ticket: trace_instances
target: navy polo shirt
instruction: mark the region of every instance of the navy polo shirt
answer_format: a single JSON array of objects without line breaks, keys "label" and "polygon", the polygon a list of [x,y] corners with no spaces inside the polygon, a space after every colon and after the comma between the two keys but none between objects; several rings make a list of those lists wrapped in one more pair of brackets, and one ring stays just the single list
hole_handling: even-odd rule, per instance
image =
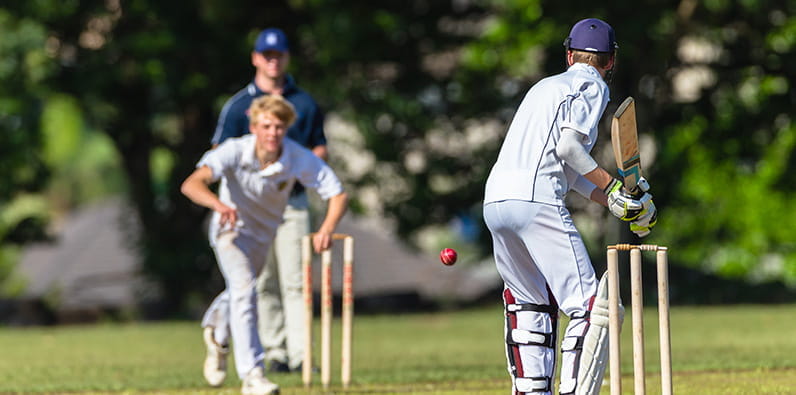
[{"label": "navy polo shirt", "polygon": [[[295,123],[288,129],[287,136],[293,140],[310,149],[319,145],[326,145],[326,140],[323,129],[324,117],[317,104],[311,96],[296,85],[292,76],[286,74],[283,95],[295,108],[297,115]],[[247,111],[254,99],[265,94],[252,81],[227,101],[223,107],[211,143],[215,145],[219,144],[229,137],[238,137],[249,133],[249,120]]]},{"label": "navy polo shirt", "polygon": [[[326,138],[323,130],[324,116],[317,104],[311,96],[296,85],[292,76],[286,75],[282,96],[294,106],[297,116],[295,122],[287,131],[287,137],[310,149],[320,145],[326,145]],[[248,110],[253,100],[258,97],[267,94],[259,89],[253,81],[229,99],[223,106],[211,143],[216,146],[226,139],[232,137],[239,137],[249,133],[249,123]],[[304,189],[300,184],[296,183],[295,193]]]}]

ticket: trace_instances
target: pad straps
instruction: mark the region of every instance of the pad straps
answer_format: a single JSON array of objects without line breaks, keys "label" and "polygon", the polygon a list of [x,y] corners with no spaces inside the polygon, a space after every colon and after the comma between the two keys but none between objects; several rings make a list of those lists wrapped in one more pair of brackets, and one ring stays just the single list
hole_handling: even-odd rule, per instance
[{"label": "pad straps", "polygon": [[562,340],[561,349],[563,351],[574,351],[583,349],[584,340],[584,336],[567,336]]},{"label": "pad straps", "polygon": [[[508,331],[507,330],[506,343],[512,345],[533,345],[542,346],[555,349],[556,333],[547,333],[514,328]],[[506,311],[510,313],[515,313],[519,311],[530,311],[550,314],[553,318],[558,312],[558,307],[554,305],[542,305],[530,303],[522,304],[506,304]]]},{"label": "pad straps", "polygon": [[509,312],[526,311],[530,311],[546,313],[553,315],[558,313],[558,307],[554,305],[542,305],[530,303],[522,304],[511,303],[506,305],[506,310]]},{"label": "pad straps", "polygon": [[512,345],[532,345],[543,346],[549,348],[555,348],[555,335],[551,333],[545,333],[520,329],[513,329],[507,333],[506,343]]},{"label": "pad straps", "polygon": [[552,391],[552,381],[550,377],[518,377],[514,379],[514,386],[518,392],[528,393],[528,392],[532,393],[537,392],[541,393],[548,392]]}]

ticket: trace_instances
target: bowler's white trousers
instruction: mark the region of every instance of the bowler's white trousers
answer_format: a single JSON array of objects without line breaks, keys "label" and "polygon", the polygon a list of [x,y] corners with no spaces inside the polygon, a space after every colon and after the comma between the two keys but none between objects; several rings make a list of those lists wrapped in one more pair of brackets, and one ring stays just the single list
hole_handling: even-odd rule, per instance
[{"label": "bowler's white trousers", "polygon": [[[557,305],[571,320],[564,337],[582,336],[586,324],[584,318],[597,289],[597,280],[584,244],[566,207],[518,200],[507,200],[485,204],[484,209],[484,219],[492,235],[494,253],[497,269],[516,304]],[[517,377],[553,377],[555,365],[555,349],[531,345],[519,345],[519,361],[512,361],[509,355],[509,371]],[[530,311],[523,311],[516,314],[516,329],[544,332],[556,331],[547,314]],[[574,386],[573,373],[575,353],[565,352],[562,357],[561,390]],[[512,362],[520,363],[512,367]],[[512,372],[513,368],[522,371]]]},{"label": "bowler's white trousers", "polygon": [[214,250],[219,267],[225,279],[226,289],[215,298],[203,317],[202,327],[214,326],[214,336],[217,344],[229,344],[231,335],[236,370],[241,380],[254,367],[263,365],[264,353],[258,334],[255,284],[257,276],[265,261],[271,243],[263,243],[236,232],[227,232],[218,236],[215,242]]},{"label": "bowler's white trousers", "polygon": [[309,204],[306,191],[290,197],[284,216],[284,221],[277,230],[274,242],[265,265],[257,281],[257,300],[260,338],[266,353],[267,360],[287,363],[291,369],[296,369],[302,364],[304,353],[304,321],[303,276],[301,258],[301,239],[310,232],[310,219]]}]

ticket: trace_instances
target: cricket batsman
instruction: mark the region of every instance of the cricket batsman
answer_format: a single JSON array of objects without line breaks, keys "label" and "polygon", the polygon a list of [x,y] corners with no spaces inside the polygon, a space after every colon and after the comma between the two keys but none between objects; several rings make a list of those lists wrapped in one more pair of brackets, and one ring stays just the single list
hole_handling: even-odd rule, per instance
[{"label": "cricket batsman", "polygon": [[607,357],[608,317],[606,277],[598,283],[583,241],[565,204],[565,195],[572,190],[608,208],[613,215],[632,224],[631,230],[643,237],[655,225],[656,209],[649,194],[638,199],[629,195],[622,183],[597,164],[590,153],[598,137],[598,124],[609,100],[609,88],[605,81],[614,68],[617,45],[613,28],[602,20],[591,18],[576,22],[565,42],[567,71],[543,79],[530,88],[514,116],[496,161],[486,182],[483,215],[493,239],[494,260],[504,282],[505,336],[508,369],[512,379],[512,393],[552,394],[556,359],[558,310],[563,311],[570,319],[561,342],[562,357],[559,394],[599,394]]}]

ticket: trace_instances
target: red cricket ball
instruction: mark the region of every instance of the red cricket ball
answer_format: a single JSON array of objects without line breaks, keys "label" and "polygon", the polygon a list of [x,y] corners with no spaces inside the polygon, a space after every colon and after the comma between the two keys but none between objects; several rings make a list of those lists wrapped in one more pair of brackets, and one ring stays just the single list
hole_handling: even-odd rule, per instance
[{"label": "red cricket ball", "polygon": [[441,250],[440,255],[440,259],[442,263],[449,266],[454,264],[456,262],[457,258],[457,252],[453,249],[449,248],[445,248]]}]

